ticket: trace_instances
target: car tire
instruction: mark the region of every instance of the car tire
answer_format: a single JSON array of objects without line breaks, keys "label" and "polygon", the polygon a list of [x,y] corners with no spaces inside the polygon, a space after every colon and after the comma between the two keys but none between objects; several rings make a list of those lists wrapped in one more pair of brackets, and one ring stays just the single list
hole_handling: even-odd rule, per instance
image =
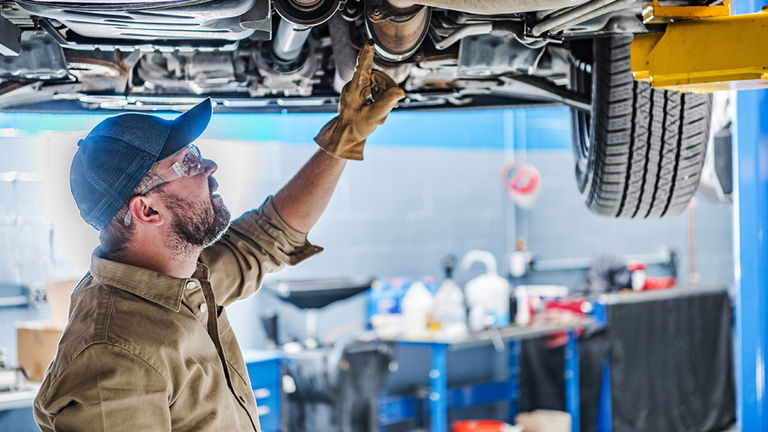
[{"label": "car tire", "polygon": [[578,187],[589,209],[597,214],[625,218],[654,218],[679,214],[686,208],[698,186],[709,136],[711,100],[709,96],[652,89],[648,83],[634,80],[630,71],[630,44],[633,36],[620,35],[581,41],[572,48],[571,90],[591,96],[592,106],[591,112],[571,108],[573,146]]}]

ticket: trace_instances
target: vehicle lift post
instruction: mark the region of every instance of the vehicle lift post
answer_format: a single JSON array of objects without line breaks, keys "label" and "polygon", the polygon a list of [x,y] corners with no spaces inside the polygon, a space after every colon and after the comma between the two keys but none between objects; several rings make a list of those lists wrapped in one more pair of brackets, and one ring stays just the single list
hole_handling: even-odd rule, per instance
[{"label": "vehicle lift post", "polygon": [[[734,206],[734,244],[736,272],[735,327],[736,393],[736,411],[738,430],[742,432],[753,431],[768,431],[768,401],[765,383],[765,358],[768,353],[768,237],[768,135],[768,90],[737,92],[737,114],[735,123],[734,170],[735,195]],[[749,12],[759,7],[754,0],[741,0],[736,5],[736,12]],[[768,45],[762,43],[762,51],[768,51]],[[742,43],[751,43],[748,39]]]},{"label": "vehicle lift post", "polygon": [[734,173],[735,195],[734,215],[735,304],[735,317],[736,413],[738,430],[743,432],[768,431],[768,394],[766,390],[766,357],[768,353],[768,90],[768,8],[760,6],[756,0],[737,0],[733,12],[740,15],[722,14],[722,7],[710,14],[699,6],[694,8],[687,17],[685,11],[665,9],[655,0],[650,5],[645,19],[669,22],[664,32],[636,36],[631,48],[631,63],[636,79],[650,82],[652,87],[701,93],[732,89],[761,89],[737,93],[737,115],[735,120]]}]

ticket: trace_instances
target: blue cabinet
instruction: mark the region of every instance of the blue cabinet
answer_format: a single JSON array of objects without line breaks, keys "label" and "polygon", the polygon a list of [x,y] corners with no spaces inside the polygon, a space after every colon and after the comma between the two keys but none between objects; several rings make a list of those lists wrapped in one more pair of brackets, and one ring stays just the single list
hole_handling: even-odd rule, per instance
[{"label": "blue cabinet", "polygon": [[244,358],[258,410],[260,424],[262,432],[275,432],[281,430],[281,382],[282,378],[281,357],[280,353],[276,351],[252,350],[243,351]]}]

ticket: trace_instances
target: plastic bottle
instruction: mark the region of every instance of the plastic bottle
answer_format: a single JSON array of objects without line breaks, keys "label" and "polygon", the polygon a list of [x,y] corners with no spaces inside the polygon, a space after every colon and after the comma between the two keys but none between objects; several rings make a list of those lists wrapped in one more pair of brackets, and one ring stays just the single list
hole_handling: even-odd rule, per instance
[{"label": "plastic bottle", "polygon": [[462,268],[467,271],[474,262],[482,262],[485,266],[487,272],[467,282],[465,290],[468,306],[470,310],[469,319],[470,330],[477,331],[490,327],[504,327],[509,325],[510,319],[509,313],[510,287],[508,281],[498,275],[495,258],[489,251],[473,250],[466,253],[462,261]]},{"label": "plastic bottle", "polygon": [[646,266],[643,262],[637,261],[630,261],[627,265],[628,270],[630,271],[631,285],[631,289],[634,291],[638,291],[643,290],[647,279],[646,272]]},{"label": "plastic bottle", "polygon": [[515,293],[517,309],[515,317],[515,323],[518,325],[526,325],[530,324],[532,318],[531,314],[527,287],[523,286],[519,286],[515,289]]},{"label": "plastic bottle", "polygon": [[436,282],[434,277],[430,275],[426,275],[421,278],[421,281],[432,295],[436,294],[437,289]]},{"label": "plastic bottle", "polygon": [[414,339],[425,338],[429,336],[429,324],[430,323],[434,300],[432,295],[422,282],[414,281],[411,285],[402,300],[401,305],[403,315],[404,327],[404,334],[405,338]]},{"label": "plastic bottle", "polygon": [[404,294],[403,282],[398,279],[393,279],[389,280],[377,280],[372,282],[371,288],[368,299],[368,311],[369,317],[381,314],[392,314],[400,312],[400,302]]},{"label": "plastic bottle", "polygon": [[452,339],[457,339],[465,336],[468,332],[466,318],[466,310],[463,293],[460,288],[452,278],[456,260],[454,256],[449,256],[443,262],[443,266],[445,274],[445,278],[439,287],[434,299],[434,319],[439,323],[439,336]]}]

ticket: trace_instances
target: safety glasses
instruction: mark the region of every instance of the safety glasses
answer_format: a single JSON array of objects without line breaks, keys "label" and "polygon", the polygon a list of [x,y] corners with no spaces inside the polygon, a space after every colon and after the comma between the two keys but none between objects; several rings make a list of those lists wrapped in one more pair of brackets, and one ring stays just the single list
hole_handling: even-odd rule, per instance
[{"label": "safety glasses", "polygon": [[[145,195],[153,189],[161,185],[178,179],[184,177],[189,177],[197,175],[204,171],[203,159],[197,146],[191,144],[186,147],[188,149],[183,160],[175,163],[163,172],[159,174],[145,187],[135,195]],[[126,214],[123,222],[125,226],[129,226],[132,222],[130,210]]]}]

